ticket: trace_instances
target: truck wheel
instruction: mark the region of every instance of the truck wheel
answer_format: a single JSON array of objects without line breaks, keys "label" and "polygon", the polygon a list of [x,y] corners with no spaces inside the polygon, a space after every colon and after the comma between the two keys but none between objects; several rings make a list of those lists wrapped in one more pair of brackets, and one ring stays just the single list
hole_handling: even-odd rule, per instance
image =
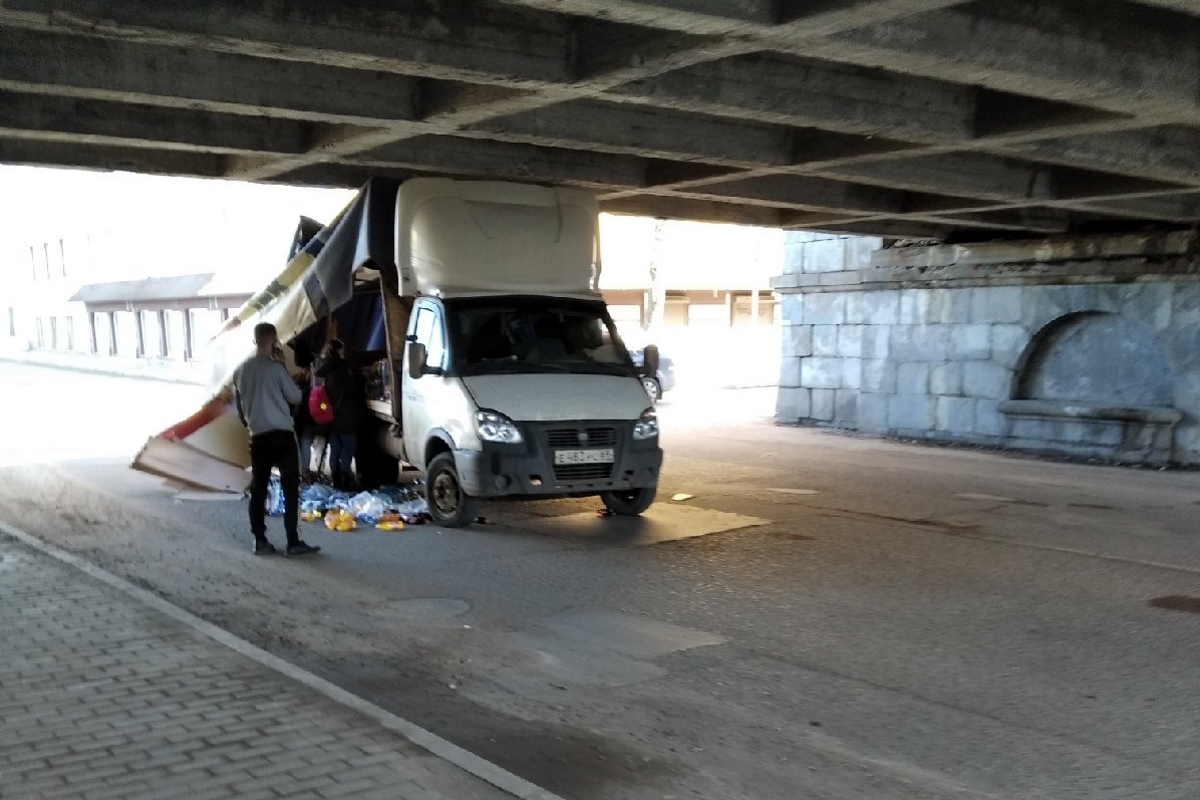
[{"label": "truck wheel", "polygon": [[655,377],[643,377],[642,382],[644,389],[654,405],[661,399],[662,393],[660,385]]},{"label": "truck wheel", "polygon": [[615,514],[623,516],[636,516],[642,514],[654,501],[656,494],[656,487],[603,492],[599,495],[606,507]]},{"label": "truck wheel", "polygon": [[479,503],[478,499],[469,497],[463,489],[459,480],[453,454],[443,452],[431,461],[426,471],[426,497],[429,513],[435,523],[442,526],[454,528],[465,527],[475,520]]}]

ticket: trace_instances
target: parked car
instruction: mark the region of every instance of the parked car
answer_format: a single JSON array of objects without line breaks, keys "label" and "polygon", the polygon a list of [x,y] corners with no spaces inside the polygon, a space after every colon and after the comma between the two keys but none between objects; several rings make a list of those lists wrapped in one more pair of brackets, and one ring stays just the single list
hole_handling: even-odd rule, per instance
[{"label": "parked car", "polygon": [[[664,393],[674,388],[676,379],[672,358],[660,354],[658,369],[655,376],[644,375],[642,381],[647,393],[653,401],[658,402]],[[644,363],[644,348],[630,348],[629,353],[634,364],[640,370]]]}]

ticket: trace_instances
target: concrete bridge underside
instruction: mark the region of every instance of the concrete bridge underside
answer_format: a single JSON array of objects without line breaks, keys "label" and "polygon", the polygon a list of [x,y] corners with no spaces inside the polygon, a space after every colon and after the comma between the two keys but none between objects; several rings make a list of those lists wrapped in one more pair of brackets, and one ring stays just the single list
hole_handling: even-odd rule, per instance
[{"label": "concrete bridge underside", "polygon": [[954,240],[1192,226],[1200,219],[1200,0],[641,0],[355,0],[351,2],[198,0],[133,3],[116,0],[0,0],[0,161],[331,186],[355,186],[370,174],[446,174],[560,183],[591,188],[615,212],[879,235]]}]

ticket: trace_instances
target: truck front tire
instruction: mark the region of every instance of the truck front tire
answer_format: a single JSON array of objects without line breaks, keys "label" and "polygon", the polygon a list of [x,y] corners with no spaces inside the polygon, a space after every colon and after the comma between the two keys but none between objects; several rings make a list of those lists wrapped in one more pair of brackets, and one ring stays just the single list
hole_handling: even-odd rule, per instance
[{"label": "truck front tire", "polygon": [[638,516],[648,509],[655,499],[656,493],[656,487],[601,492],[600,496],[605,506],[616,515],[627,516]]},{"label": "truck front tire", "polygon": [[464,490],[459,478],[454,458],[451,453],[443,453],[436,456],[430,463],[426,471],[426,498],[430,516],[436,524],[446,527],[456,528],[468,526],[476,519],[479,503],[478,499],[469,497]]}]

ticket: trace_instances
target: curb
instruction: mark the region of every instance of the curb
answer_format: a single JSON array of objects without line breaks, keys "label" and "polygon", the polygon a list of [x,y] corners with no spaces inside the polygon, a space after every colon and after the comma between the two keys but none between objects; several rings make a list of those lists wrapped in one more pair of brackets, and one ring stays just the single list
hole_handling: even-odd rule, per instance
[{"label": "curb", "polygon": [[329,681],[290,663],[211,623],[207,622],[161,597],[71,553],[49,544],[33,535],[0,521],[0,532],[57,560],[67,564],[97,579],[137,601],[184,624],[212,640],[319,693],[336,702],[360,713],[389,730],[400,735],[439,758],[521,800],[565,800],[411,722],[341,688]]}]

